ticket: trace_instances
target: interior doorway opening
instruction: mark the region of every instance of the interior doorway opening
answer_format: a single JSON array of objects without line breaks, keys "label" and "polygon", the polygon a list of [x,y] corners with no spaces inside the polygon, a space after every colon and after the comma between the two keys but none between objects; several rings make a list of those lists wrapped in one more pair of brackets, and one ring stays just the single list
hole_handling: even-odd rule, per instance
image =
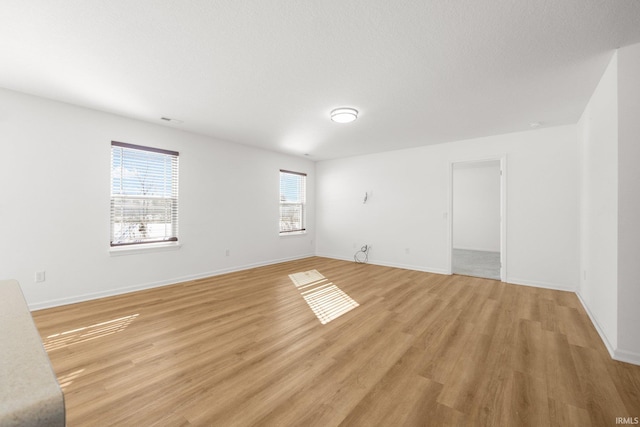
[{"label": "interior doorway opening", "polygon": [[485,160],[453,163],[451,170],[451,213],[451,273],[505,281],[505,272],[504,199],[504,159]]}]

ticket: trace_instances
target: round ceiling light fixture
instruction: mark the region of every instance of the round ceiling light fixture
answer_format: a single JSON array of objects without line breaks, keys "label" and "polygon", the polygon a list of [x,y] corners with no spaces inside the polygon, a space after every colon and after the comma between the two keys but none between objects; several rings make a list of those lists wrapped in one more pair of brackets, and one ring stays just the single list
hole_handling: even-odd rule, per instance
[{"label": "round ceiling light fixture", "polygon": [[347,107],[340,107],[342,108],[337,108],[331,111],[330,116],[332,121],[339,123],[348,123],[352,122],[356,120],[358,116],[358,112],[356,109]]}]

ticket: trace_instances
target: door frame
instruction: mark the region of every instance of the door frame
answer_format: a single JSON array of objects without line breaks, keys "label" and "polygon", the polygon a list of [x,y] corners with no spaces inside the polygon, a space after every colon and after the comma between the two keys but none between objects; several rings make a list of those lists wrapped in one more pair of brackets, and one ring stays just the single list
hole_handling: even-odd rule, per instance
[{"label": "door frame", "polygon": [[507,282],[507,274],[507,154],[501,154],[501,155],[479,158],[456,160],[450,161],[449,166],[449,189],[448,194],[449,198],[448,203],[448,243],[447,266],[448,264],[447,274],[452,275],[452,256],[453,246],[453,176],[455,164],[472,163],[478,163],[492,161],[499,161],[500,165],[500,256],[501,267],[500,268],[500,281]]}]

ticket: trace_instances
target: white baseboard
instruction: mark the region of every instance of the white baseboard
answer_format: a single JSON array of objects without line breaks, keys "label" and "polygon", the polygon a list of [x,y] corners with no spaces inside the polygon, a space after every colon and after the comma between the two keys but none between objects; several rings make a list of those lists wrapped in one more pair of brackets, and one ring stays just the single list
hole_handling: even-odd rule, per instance
[{"label": "white baseboard", "polygon": [[[369,259],[368,264],[411,270],[424,272],[438,274],[448,275],[449,273],[444,269],[411,265],[409,264],[391,263],[374,260]],[[324,254],[320,253],[315,256],[348,261],[354,261],[354,257],[347,257],[338,255],[328,254]]]},{"label": "white baseboard", "polygon": [[576,287],[567,285],[562,285],[554,283],[545,282],[532,280],[509,277],[507,277],[506,283],[527,286],[556,290],[572,292],[576,292]]},{"label": "white baseboard", "polygon": [[418,271],[437,274],[448,275],[450,274],[444,269],[441,269],[430,267],[417,266],[408,264],[390,263],[383,262],[379,262],[371,262],[371,264],[390,267]]},{"label": "white baseboard", "polygon": [[311,257],[315,255],[311,253],[299,256],[266,261],[238,266],[190,275],[159,281],[112,289],[104,291],[90,293],[29,304],[30,311],[34,311],[54,307],[82,302],[102,298],[124,294],[138,291],[148,289],[176,284],[194,280],[217,276],[224,274],[290,261]]},{"label": "white baseboard", "polygon": [[603,329],[598,322],[597,319],[586,303],[578,291],[574,292],[577,296],[584,309],[602,340],[605,346],[611,357],[615,359],[615,349],[609,340]]},{"label": "white baseboard", "polygon": [[[508,277],[505,283],[557,290],[575,292],[576,288],[571,286],[545,282],[523,279]],[[393,263],[375,260],[369,260],[369,264],[420,271],[437,274],[450,275],[451,273],[445,269],[440,268],[419,266],[407,264]],[[349,261],[354,261],[353,257],[347,257],[338,255],[322,253],[318,253],[316,256],[342,260]]]},{"label": "white baseboard", "polygon": [[610,342],[604,331],[597,321],[597,319],[588,306],[582,297],[579,292],[575,292],[578,298],[603,342],[612,359],[619,361],[636,365],[640,365],[640,354],[617,348],[614,347]]},{"label": "white baseboard", "polygon": [[616,349],[614,352],[613,359],[618,360],[616,361],[624,362],[640,366],[640,354],[620,349]]}]

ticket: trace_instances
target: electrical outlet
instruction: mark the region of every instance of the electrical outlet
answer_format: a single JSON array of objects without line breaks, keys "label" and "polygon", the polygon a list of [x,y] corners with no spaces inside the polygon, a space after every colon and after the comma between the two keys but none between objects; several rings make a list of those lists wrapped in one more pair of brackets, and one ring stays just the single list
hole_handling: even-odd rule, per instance
[{"label": "electrical outlet", "polygon": [[44,282],[46,280],[46,276],[45,271],[40,271],[35,273],[35,282],[38,283]]},{"label": "electrical outlet", "polygon": [[230,256],[230,249],[226,249],[225,252],[225,256]]},{"label": "electrical outlet", "polygon": [[408,255],[410,254],[410,248],[406,247],[408,248],[405,248],[405,254]]}]

